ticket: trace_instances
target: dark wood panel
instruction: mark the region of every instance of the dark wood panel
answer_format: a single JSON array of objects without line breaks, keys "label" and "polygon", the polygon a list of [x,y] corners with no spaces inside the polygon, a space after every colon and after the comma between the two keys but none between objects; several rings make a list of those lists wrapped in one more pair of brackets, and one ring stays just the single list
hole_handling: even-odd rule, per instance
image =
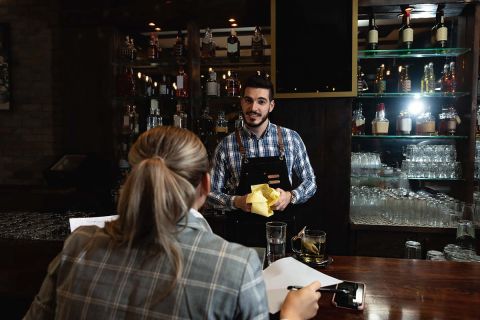
[{"label": "dark wood panel", "polygon": [[276,100],[276,107],[271,115],[272,122],[296,130],[302,138],[306,146],[317,180],[317,191],[313,198],[304,204],[295,206],[300,227],[304,225],[323,228],[327,233],[327,251],[332,254],[348,254],[348,225],[350,177],[350,141],[351,99],[337,98],[339,99],[308,99]]}]

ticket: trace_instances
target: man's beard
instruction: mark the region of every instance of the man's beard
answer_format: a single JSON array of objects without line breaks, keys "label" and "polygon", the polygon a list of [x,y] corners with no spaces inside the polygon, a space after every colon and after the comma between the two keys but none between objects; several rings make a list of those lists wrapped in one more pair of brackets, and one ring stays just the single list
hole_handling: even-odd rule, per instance
[{"label": "man's beard", "polygon": [[247,119],[248,119],[247,115],[250,114],[260,115],[258,113],[254,112],[249,112],[246,114],[244,113],[245,124],[249,127],[251,128],[255,128],[261,126],[269,117],[270,112],[269,112],[263,117],[259,123],[249,123]]}]

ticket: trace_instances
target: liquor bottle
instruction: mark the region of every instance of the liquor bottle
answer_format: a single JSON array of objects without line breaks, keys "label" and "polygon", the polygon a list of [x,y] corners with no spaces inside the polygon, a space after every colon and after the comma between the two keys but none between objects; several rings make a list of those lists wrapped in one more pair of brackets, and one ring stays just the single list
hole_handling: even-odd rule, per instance
[{"label": "liquor bottle", "polygon": [[386,90],[386,82],[384,72],[385,74],[385,67],[383,63],[378,69],[377,67],[377,72],[375,82],[376,93],[384,93]]},{"label": "liquor bottle", "polygon": [[201,57],[205,59],[213,57],[215,57],[215,43],[213,39],[213,34],[210,28],[206,28],[204,37],[202,38],[201,45]]},{"label": "liquor bottle", "polygon": [[359,102],[357,105],[357,109],[353,112],[352,120],[351,133],[353,135],[364,135],[365,133],[365,118],[363,114],[362,105],[363,104]]},{"label": "liquor bottle", "polygon": [[130,37],[127,35],[124,42],[120,45],[118,53],[119,53],[119,57],[122,59],[130,59]]},{"label": "liquor bottle", "polygon": [[136,136],[139,134],[139,115],[136,109],[136,105],[132,105],[130,109],[130,113],[129,115],[130,121],[129,119],[130,131],[130,135],[135,137]]},{"label": "liquor bottle", "polygon": [[147,49],[147,58],[150,59],[156,59],[157,57],[157,49],[155,41],[155,37],[154,33],[151,33],[150,36],[149,41],[149,45]]},{"label": "liquor bottle", "polygon": [[159,94],[160,96],[164,96],[169,95],[169,87],[167,82],[167,78],[166,75],[162,75],[162,79],[160,80],[159,87]]},{"label": "liquor bottle", "polygon": [[448,92],[455,93],[457,88],[457,81],[455,67],[455,62],[451,61],[449,67],[449,88]]},{"label": "liquor bottle", "polygon": [[428,80],[429,68],[427,63],[424,67],[423,75],[421,79],[421,93],[427,93],[428,91]]},{"label": "liquor bottle", "polygon": [[163,119],[160,113],[158,102],[155,98],[151,100],[150,112],[148,117],[147,118],[147,130],[163,125]]},{"label": "liquor bottle", "polygon": [[385,107],[384,103],[380,103],[377,105],[375,117],[372,121],[372,134],[375,135],[387,135],[388,133],[389,125],[389,121],[385,116]]},{"label": "liquor bottle", "polygon": [[435,85],[436,83],[434,71],[434,66],[433,62],[430,62],[428,65],[428,81],[427,83],[428,93],[434,93],[435,91]]},{"label": "liquor bottle", "polygon": [[435,32],[436,46],[442,48],[443,48],[447,47],[448,37],[448,29],[445,24],[444,21],[444,15],[443,10],[439,10],[441,11],[436,13],[440,15],[438,26],[437,24]]},{"label": "liquor bottle", "polygon": [[153,94],[154,89],[153,82],[152,78],[148,76],[146,76],[145,81],[146,91],[145,89],[146,95],[147,97],[151,97]]},{"label": "liquor bottle", "polygon": [[262,61],[264,56],[264,52],[265,40],[263,35],[259,26],[256,26],[251,41],[251,54],[255,61],[260,62]]},{"label": "liquor bottle", "polygon": [[123,115],[122,116],[122,127],[121,131],[123,135],[128,136],[131,134],[131,128],[134,126],[130,124],[131,119],[130,116],[131,112],[131,108],[130,105],[126,104],[124,107]]},{"label": "liquor bottle", "polygon": [[411,49],[413,44],[413,39],[414,33],[413,29],[410,25],[410,10],[404,10],[403,13],[403,19],[404,23],[403,24],[399,30],[399,39],[401,42],[401,47],[407,49]]},{"label": "liquor bottle", "polygon": [[187,129],[187,123],[188,117],[186,113],[183,109],[183,108],[182,104],[178,102],[176,106],[176,112],[173,116],[173,125],[176,127]]},{"label": "liquor bottle", "polygon": [[181,30],[177,31],[177,35],[173,50],[174,55],[177,61],[177,63],[184,63],[186,54],[185,49],[185,41]]},{"label": "liquor bottle", "polygon": [[412,120],[411,116],[407,110],[402,110],[399,114],[397,118],[396,129],[397,135],[410,135],[412,130]]},{"label": "liquor bottle", "polygon": [[386,66],[385,67],[384,75],[385,85],[385,91],[383,92],[396,92],[398,85],[399,80],[396,78],[395,77],[394,72],[392,72],[392,68],[394,67]]},{"label": "liquor bottle", "polygon": [[438,131],[439,135],[447,135],[448,133],[448,108],[446,107],[442,107],[442,110],[440,114],[439,115],[439,122]]},{"label": "liquor bottle", "polygon": [[454,106],[450,106],[448,109],[447,116],[447,131],[448,135],[455,135],[457,128],[457,127],[461,122],[460,118]]},{"label": "liquor bottle", "polygon": [[361,70],[361,66],[359,65],[358,64],[357,71],[357,92],[363,92],[368,90],[368,85],[364,78],[364,74]]},{"label": "liquor bottle", "polygon": [[238,115],[238,117],[235,121],[235,129],[238,129],[243,128],[244,124],[243,113],[240,111]]},{"label": "liquor bottle", "polygon": [[135,46],[133,37],[131,37],[127,40],[129,40],[128,47],[127,58],[130,60],[136,60],[136,58],[137,50]]},{"label": "liquor bottle", "polygon": [[206,92],[207,96],[219,96],[219,85],[216,80],[217,76],[216,72],[214,72],[212,68],[209,68],[209,78],[207,79],[206,88]]},{"label": "liquor bottle", "polygon": [[369,22],[369,27],[367,39],[367,50],[377,50],[378,48],[378,28],[375,22],[375,17],[373,13],[370,15]]},{"label": "liquor bottle", "polygon": [[400,84],[401,92],[405,92],[406,93],[411,92],[411,79],[409,78],[408,69],[408,65],[406,65],[402,68],[402,72],[400,76]]},{"label": "liquor bottle", "polygon": [[189,96],[188,87],[188,76],[185,71],[183,66],[181,65],[180,64],[179,69],[176,78],[176,97],[186,98]]},{"label": "liquor bottle", "polygon": [[225,118],[225,113],[223,110],[219,110],[217,114],[217,118],[215,124],[215,132],[217,143],[218,144],[224,137],[228,135],[228,123],[226,119]]},{"label": "liquor bottle", "polygon": [[425,112],[419,116],[417,117],[416,126],[416,134],[419,135],[434,135],[435,133],[435,119],[432,115],[430,111],[430,106],[427,105],[425,108]]},{"label": "liquor bottle", "polygon": [[124,67],[123,72],[117,76],[117,95],[123,97],[131,97],[136,95],[136,83],[134,78],[133,71],[131,67]]},{"label": "liquor bottle", "polygon": [[202,115],[196,120],[197,133],[200,139],[204,144],[207,147],[209,144],[210,137],[212,137],[214,133],[214,121],[212,116],[210,115],[208,106],[204,108]]},{"label": "liquor bottle", "polygon": [[238,62],[240,57],[240,42],[236,34],[236,32],[232,27],[230,36],[227,39],[227,55],[230,61],[233,62]]},{"label": "liquor bottle", "polygon": [[441,79],[441,88],[442,92],[449,92],[450,90],[450,77],[449,64],[445,62],[444,66]]},{"label": "liquor bottle", "polygon": [[227,74],[228,75],[225,81],[226,81],[226,92],[227,96],[238,96],[240,93],[240,83],[238,79],[238,74],[235,72],[228,71]]}]

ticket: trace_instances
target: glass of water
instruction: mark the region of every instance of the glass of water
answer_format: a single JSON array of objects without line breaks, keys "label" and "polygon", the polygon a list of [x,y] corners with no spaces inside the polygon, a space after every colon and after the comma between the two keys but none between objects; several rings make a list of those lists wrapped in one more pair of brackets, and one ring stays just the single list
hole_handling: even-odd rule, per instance
[{"label": "glass of water", "polygon": [[286,230],[287,224],[283,222],[273,221],[266,223],[267,256],[267,260],[269,265],[279,259],[285,257],[286,241]]}]

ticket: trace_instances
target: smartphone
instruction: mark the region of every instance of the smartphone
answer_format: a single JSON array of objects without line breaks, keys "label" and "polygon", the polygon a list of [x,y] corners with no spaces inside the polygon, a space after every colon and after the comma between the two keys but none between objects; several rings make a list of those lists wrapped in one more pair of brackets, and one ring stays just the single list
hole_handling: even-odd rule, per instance
[{"label": "smartphone", "polygon": [[331,302],[337,307],[345,308],[355,310],[363,310],[364,306],[365,294],[365,284],[356,282],[344,281],[336,286],[337,289],[344,289],[348,290],[349,294],[339,293],[335,293]]}]

